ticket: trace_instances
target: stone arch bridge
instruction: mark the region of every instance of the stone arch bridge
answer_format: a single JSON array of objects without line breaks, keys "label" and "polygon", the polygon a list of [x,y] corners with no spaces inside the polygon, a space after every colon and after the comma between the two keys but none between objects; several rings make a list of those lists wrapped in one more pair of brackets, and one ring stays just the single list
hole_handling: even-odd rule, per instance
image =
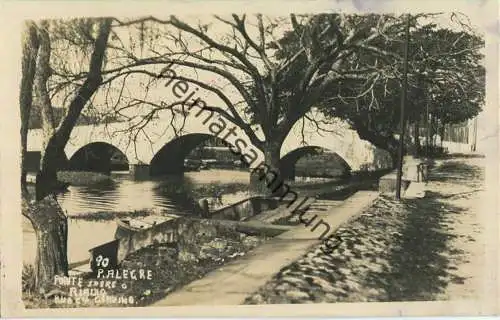
[{"label": "stone arch bridge", "polygon": [[[130,123],[124,122],[86,126],[78,126],[73,129],[70,139],[65,149],[66,156],[70,161],[86,148],[93,148],[97,150],[101,147],[110,145],[119,150],[126,156],[130,172],[138,178],[171,173],[178,173],[183,170],[185,157],[198,145],[212,136],[216,136],[236,148],[238,152],[245,156],[252,169],[260,164],[263,159],[263,153],[251,143],[247,135],[237,126],[231,122],[207,111],[199,111],[191,110],[186,117],[175,117],[175,121],[171,123],[172,117],[168,112],[153,120],[133,140],[129,130]],[[368,142],[360,139],[356,132],[348,128],[341,120],[327,128],[335,133],[318,131],[315,125],[309,121],[298,121],[285,140],[281,150],[281,161],[287,175],[292,176],[295,163],[302,157],[308,154],[313,154],[320,148],[342,159],[351,171],[385,169],[391,165],[390,156],[386,151],[376,148]],[[28,135],[28,152],[40,152],[42,145],[42,133],[40,129],[32,129]]]}]

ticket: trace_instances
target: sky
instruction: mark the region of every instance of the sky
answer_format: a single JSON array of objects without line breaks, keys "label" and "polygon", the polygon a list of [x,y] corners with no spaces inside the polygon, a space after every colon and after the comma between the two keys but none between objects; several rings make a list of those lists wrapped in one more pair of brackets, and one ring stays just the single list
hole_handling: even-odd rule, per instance
[{"label": "sky", "polygon": [[[121,91],[122,80],[113,82],[112,90],[102,89],[96,94],[93,101],[95,105],[103,107],[106,99],[112,103],[116,103],[117,93],[122,91],[124,96],[134,97],[157,103],[162,101],[167,103],[180,100],[172,93],[171,88],[176,81],[170,85],[170,89],[166,89],[164,85],[169,82],[163,79],[156,85],[149,86],[148,92],[144,89],[144,85],[148,82],[149,76],[134,75],[126,79],[125,90]],[[145,41],[152,46],[147,45],[141,50],[137,42],[139,32],[134,29],[121,27],[113,29],[121,40],[124,46],[128,49],[132,46],[136,49],[132,51],[137,57],[141,57],[141,51],[146,56],[153,53],[147,49],[166,52],[166,48],[172,48],[176,46],[173,40],[164,38],[164,36]],[[221,34],[226,34],[230,27],[208,15],[189,15],[179,16],[179,18],[193,26],[197,25],[200,19],[202,24],[208,24],[208,34],[215,39],[220,39]],[[218,76],[210,72],[206,72],[186,67],[175,66],[174,70],[179,75],[195,78],[205,83],[222,87],[227,83]],[[213,94],[203,89],[195,91],[194,98],[200,97],[210,105],[223,105],[222,101]],[[457,30],[460,26],[455,22],[451,22],[449,13],[432,19],[427,19],[422,21],[434,21],[440,26]],[[250,14],[247,18],[248,32],[252,39],[258,39],[256,28],[250,25],[256,22],[254,15]],[[243,100],[232,86],[225,86],[223,90],[233,102]],[[285,30],[291,29],[288,17],[282,16],[287,23],[282,27],[277,28],[274,33],[275,38],[279,38]],[[193,41],[187,41],[191,49],[199,49],[203,46]],[[194,84],[190,84],[187,95],[194,92],[198,86]],[[110,56],[107,69],[118,65]],[[146,67],[151,71],[159,72],[162,67]],[[210,57],[217,59],[223,59],[222,55],[214,54]],[[267,18],[274,19],[278,16],[264,15],[264,22]],[[233,20],[229,15],[221,15],[222,19]],[[170,28],[159,25],[161,31]],[[54,105],[63,105],[60,99]],[[465,21],[469,16],[459,16]],[[128,109],[131,116],[133,111],[138,109]],[[259,59],[253,59],[252,62],[259,62]],[[149,33],[154,36],[154,31]],[[114,41],[115,46],[119,43]],[[148,106],[145,110],[149,110]],[[161,16],[156,16],[161,19]]]},{"label": "sky", "polygon": [[[54,18],[82,16],[112,16],[130,18],[152,14],[164,13],[195,17],[205,16],[209,13],[228,14],[235,12],[252,14],[263,11],[266,15],[287,15],[291,13],[313,13],[339,11],[349,13],[365,13],[370,12],[383,13],[387,12],[400,14],[405,13],[432,12],[448,12],[452,10],[466,12],[472,23],[487,35],[487,42],[495,42],[495,50],[499,50],[496,42],[498,38],[497,21],[492,19],[491,0],[485,5],[485,0],[476,0],[408,1],[378,0],[349,1],[345,0],[313,1],[300,1],[292,0],[285,2],[275,1],[271,6],[268,1],[218,1],[214,0],[201,2],[193,1],[178,1],[172,0],[169,4],[168,10],[161,2],[153,1],[139,7],[132,2],[109,2],[97,2],[90,5],[84,2],[62,3],[58,1],[30,2],[24,2],[3,4],[3,12],[5,19],[5,29],[10,31],[4,35],[11,41],[13,49],[4,51],[2,55],[6,57],[3,61],[12,61],[2,66],[7,71],[14,68],[13,73],[18,74],[20,51],[14,50],[21,47],[7,35],[15,36],[20,33],[22,19],[39,19],[43,14],[43,18]],[[487,128],[487,136],[492,134],[491,128],[497,128],[497,117],[485,116],[486,121],[479,128]],[[496,101],[498,88],[497,81],[494,77],[490,79],[489,101]],[[213,77],[206,75],[200,74],[201,79],[207,82],[214,81]],[[497,58],[490,58],[490,65]],[[158,90],[158,97],[165,92]],[[17,92],[16,85],[11,91]],[[11,102],[16,103],[16,95]],[[443,18],[442,24],[448,24]],[[204,94],[207,100],[212,99]],[[491,97],[494,90],[494,98]],[[495,74],[497,67],[495,63]]]}]

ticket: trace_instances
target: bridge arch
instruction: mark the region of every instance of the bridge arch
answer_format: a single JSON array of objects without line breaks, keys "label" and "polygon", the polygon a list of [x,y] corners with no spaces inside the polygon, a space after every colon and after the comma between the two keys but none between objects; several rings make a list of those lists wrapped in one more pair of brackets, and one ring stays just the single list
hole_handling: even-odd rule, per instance
[{"label": "bridge arch", "polygon": [[[360,138],[356,131],[351,129],[348,123],[339,119],[335,119],[331,120],[327,123],[323,123],[319,120],[324,119],[319,113],[313,110],[313,118],[318,119],[314,122],[309,120],[299,121],[292,127],[283,144],[280,152],[282,157],[295,150],[305,146],[304,141],[307,142],[306,146],[319,146],[330,151],[335,153],[346,162],[352,171],[377,170],[386,169],[392,166],[392,159],[390,153],[375,146],[369,142]],[[322,130],[317,127],[321,124]]]},{"label": "bridge arch", "polygon": [[233,161],[238,160],[243,164],[239,155],[230,152],[231,145],[225,140],[206,133],[190,133],[178,137],[168,142],[156,152],[149,165],[149,170],[150,176],[159,176],[164,175],[179,174],[185,171],[185,160],[191,155],[196,159],[191,159],[195,165],[200,165],[201,159],[207,152],[207,150],[200,150],[199,154],[195,156],[192,154],[194,150],[208,140],[220,143],[225,146],[220,149],[215,148],[212,151],[218,150],[218,154],[219,160]]},{"label": "bridge arch", "polygon": [[91,171],[104,173],[108,173],[112,171],[123,170],[128,170],[128,159],[125,153],[115,146],[107,142],[98,141],[100,142],[92,142],[83,146],[73,153],[69,159],[69,170],[74,171]]},{"label": "bridge arch", "polygon": [[[81,148],[88,144],[99,142],[106,142],[120,149],[126,156],[130,165],[149,165],[155,155],[168,143],[182,136],[193,134],[204,134],[221,139],[234,147],[241,155],[248,155],[247,161],[255,166],[261,163],[263,156],[262,152],[252,144],[246,133],[232,122],[221,116],[202,111],[191,109],[185,118],[180,115],[173,120],[169,112],[160,113],[159,117],[154,119],[136,135],[130,132],[130,124],[126,122],[119,122],[108,124],[77,126],[73,129],[65,151],[69,159]],[[39,129],[29,131],[28,144],[28,151],[39,151],[43,143],[43,132]]]},{"label": "bridge arch", "polygon": [[[296,149],[289,152],[280,159],[280,167],[283,178],[287,180],[293,180],[296,175],[297,164],[302,160],[308,160],[302,171],[306,172],[311,176],[331,177],[344,176],[350,173],[351,168],[347,162],[340,156],[336,153],[320,146],[308,146],[297,147]],[[312,156],[312,159],[306,159]]]},{"label": "bridge arch", "polygon": [[184,171],[184,161],[186,158],[196,147],[209,139],[210,135],[201,133],[199,134],[189,134],[181,136],[168,142],[156,152],[149,165],[150,167],[150,175],[155,176],[169,174],[177,174]]},{"label": "bridge arch", "polygon": [[[262,152],[252,144],[246,133],[232,122],[220,116],[211,114],[205,110],[191,109],[185,120],[181,115],[173,119],[169,110],[159,114],[158,118],[154,119],[136,136],[130,135],[130,123],[122,122],[89,126],[77,126],[72,131],[70,139],[64,150],[69,159],[81,148],[88,144],[96,142],[106,142],[116,147],[125,153],[130,165],[147,166],[165,145],[181,136],[191,134],[205,134],[218,137],[238,148],[252,168],[260,164],[264,158]],[[352,171],[383,169],[392,166],[392,160],[389,152],[377,148],[368,142],[359,138],[356,132],[350,129],[347,123],[340,121],[330,124],[323,125],[329,132],[318,131],[317,125],[308,120],[297,122],[289,133],[283,144],[281,151],[281,158],[296,149],[305,146],[301,141],[306,141],[309,146],[318,146],[333,151],[346,161]],[[43,135],[40,129],[29,131],[28,144],[28,151],[40,151],[43,144]],[[261,131],[257,130],[257,137],[264,139]]]}]

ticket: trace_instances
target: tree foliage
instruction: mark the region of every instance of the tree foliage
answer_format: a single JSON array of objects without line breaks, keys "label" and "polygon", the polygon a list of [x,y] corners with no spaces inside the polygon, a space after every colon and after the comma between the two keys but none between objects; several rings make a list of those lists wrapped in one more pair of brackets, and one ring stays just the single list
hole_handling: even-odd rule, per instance
[{"label": "tree foliage", "polygon": [[[484,101],[484,68],[480,63],[482,56],[480,52],[485,43],[480,36],[463,27],[456,30],[440,27],[429,21],[429,15],[412,16],[410,22],[411,27],[409,47],[407,118],[412,123],[421,121],[428,107],[431,114],[442,123],[456,123],[472,118],[478,114]],[[357,130],[361,137],[370,141],[380,147],[395,151],[396,145],[394,134],[399,127],[399,117],[404,48],[405,38],[399,23],[385,28],[382,36],[372,39],[369,50],[355,50],[349,58],[342,61],[339,69],[357,72],[364,77],[341,79],[324,91],[318,105],[325,115],[346,120]],[[295,52],[300,39],[295,33],[288,32],[272,46],[278,48],[280,58],[286,56],[288,52]],[[363,22],[367,23],[367,30],[376,21],[373,15],[351,16],[351,20],[362,28]],[[328,48],[311,52],[321,58]],[[299,74],[308,63],[304,61],[296,67]],[[331,42],[335,41],[336,35],[328,34]],[[394,20],[403,21],[405,17],[393,17]],[[315,23],[310,28],[315,28]]]},{"label": "tree foliage", "polygon": [[[484,44],[482,38],[463,26],[458,31],[438,26],[431,22],[420,23],[434,15],[420,15],[411,17],[411,39],[409,47],[409,89],[407,103],[407,118],[412,123],[420,122],[427,109],[440,124],[461,122],[477,115],[484,101],[484,68],[479,64],[482,57],[480,51]],[[395,151],[396,143],[394,132],[399,126],[399,107],[400,103],[404,36],[401,26],[404,17],[388,16],[394,23],[386,25],[380,36],[372,38],[369,46],[358,46],[347,59],[341,60],[336,68],[352,76],[341,77],[327,88],[316,102],[324,114],[346,120],[357,130],[361,137],[370,141],[379,147]],[[283,37],[270,46],[278,50],[277,57],[283,59],[288,55],[298,50],[298,44],[304,41],[298,33],[287,32]],[[377,15],[350,15],[348,20],[362,30],[370,30],[360,37],[368,37],[377,22]],[[332,50],[327,46],[337,40],[338,34],[325,33],[331,40],[316,44],[319,50],[309,50],[319,60]],[[316,30],[326,22],[323,16],[316,16],[305,29],[309,28],[312,36],[317,37]],[[299,79],[308,65],[307,59],[300,59],[294,67]],[[291,91],[296,90],[293,83],[296,78],[291,77],[286,83]]]}]

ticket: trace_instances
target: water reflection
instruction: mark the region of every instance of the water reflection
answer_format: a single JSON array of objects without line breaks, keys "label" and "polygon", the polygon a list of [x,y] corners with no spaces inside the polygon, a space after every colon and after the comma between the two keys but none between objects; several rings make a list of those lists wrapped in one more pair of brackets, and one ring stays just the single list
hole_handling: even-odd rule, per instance
[{"label": "water reflection", "polygon": [[[188,172],[183,177],[175,176],[163,177],[157,180],[147,181],[134,181],[129,178],[128,172],[113,172],[111,176],[112,180],[95,185],[87,186],[70,186],[68,191],[63,194],[58,195],[58,201],[70,218],[68,224],[68,258],[70,263],[75,263],[88,258],[88,249],[104,243],[113,240],[116,227],[116,221],[87,221],[71,218],[86,213],[96,213],[102,211],[114,212],[150,209],[159,209],[178,214],[192,214],[196,209],[197,200],[202,197],[211,197],[215,191],[223,191],[222,200],[223,205],[231,204],[248,197],[248,192],[244,189],[248,188],[249,176],[248,172],[215,169],[196,172]],[[36,248],[36,238],[30,222],[23,219],[23,262],[30,264],[34,263]],[[217,208],[212,206],[212,210]]]},{"label": "water reflection", "polygon": [[147,181],[134,181],[129,178],[128,172],[115,172],[111,174],[112,181],[89,186],[70,186],[68,191],[58,197],[60,204],[69,216],[76,216],[80,214],[104,211],[129,211],[149,209],[159,209],[178,214],[192,214],[196,207],[197,200],[203,197],[212,197],[215,192],[221,192],[224,205],[238,201],[249,195],[245,190],[248,186],[249,178],[248,172],[214,169],[203,171],[187,173],[183,176],[167,176],[160,179]]}]

